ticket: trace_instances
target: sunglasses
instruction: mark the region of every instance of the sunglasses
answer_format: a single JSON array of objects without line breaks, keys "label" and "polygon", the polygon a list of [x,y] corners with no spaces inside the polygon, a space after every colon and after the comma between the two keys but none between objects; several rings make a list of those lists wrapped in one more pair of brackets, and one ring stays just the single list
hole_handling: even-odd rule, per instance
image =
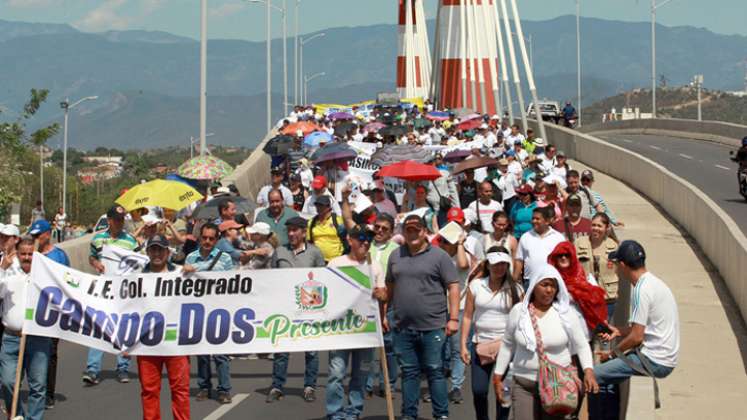
[{"label": "sunglasses", "polygon": [[569,259],[571,258],[571,254],[565,253],[563,254],[558,254],[556,258],[559,259],[566,258],[564,259]]},{"label": "sunglasses", "polygon": [[385,232],[389,231],[390,229],[388,226],[384,225],[374,225],[374,230],[379,231],[377,230],[381,230]]}]

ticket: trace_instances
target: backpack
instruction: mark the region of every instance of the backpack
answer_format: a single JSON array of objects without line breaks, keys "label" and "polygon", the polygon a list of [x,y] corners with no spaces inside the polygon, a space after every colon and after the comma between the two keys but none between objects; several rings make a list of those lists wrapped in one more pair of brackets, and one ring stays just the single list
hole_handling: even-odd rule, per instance
[{"label": "backpack", "polygon": [[[350,253],[350,247],[346,237],[347,236],[347,232],[344,226],[339,226],[336,213],[332,212],[331,216],[332,222],[338,237],[343,246],[343,255]],[[316,215],[312,219],[311,224],[309,230],[309,242],[313,244],[314,242],[314,233],[313,235],[314,228],[318,222],[320,216]]]}]

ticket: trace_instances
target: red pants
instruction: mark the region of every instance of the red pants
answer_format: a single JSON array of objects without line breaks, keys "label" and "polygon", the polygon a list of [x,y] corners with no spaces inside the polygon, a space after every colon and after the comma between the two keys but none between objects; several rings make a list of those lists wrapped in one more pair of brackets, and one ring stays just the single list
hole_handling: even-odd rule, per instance
[{"label": "red pants", "polygon": [[189,395],[190,366],[188,356],[138,356],[137,361],[141,386],[141,395],[144,420],[161,420],[160,403],[161,377],[163,366],[166,366],[167,373],[171,392],[172,414],[174,420],[190,420]]}]

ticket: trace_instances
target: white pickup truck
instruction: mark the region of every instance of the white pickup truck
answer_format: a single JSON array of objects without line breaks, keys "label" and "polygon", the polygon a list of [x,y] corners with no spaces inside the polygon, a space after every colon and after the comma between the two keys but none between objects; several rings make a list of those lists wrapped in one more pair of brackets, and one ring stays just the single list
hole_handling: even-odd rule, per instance
[{"label": "white pickup truck", "polygon": [[[556,124],[558,124],[561,118],[561,113],[562,109],[557,101],[544,100],[540,100],[539,103],[543,120],[548,121],[552,121]],[[528,117],[532,118],[536,118],[534,103],[533,102],[528,105],[527,109],[527,113]]]}]

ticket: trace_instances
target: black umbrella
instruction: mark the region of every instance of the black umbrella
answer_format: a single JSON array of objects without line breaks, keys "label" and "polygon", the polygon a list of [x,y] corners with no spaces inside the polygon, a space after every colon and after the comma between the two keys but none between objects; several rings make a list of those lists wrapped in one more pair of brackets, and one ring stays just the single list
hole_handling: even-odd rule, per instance
[{"label": "black umbrella", "polygon": [[466,157],[471,155],[471,150],[455,150],[448,153],[444,156],[444,161],[451,163],[459,162],[465,159]]},{"label": "black umbrella", "polygon": [[384,147],[372,155],[371,161],[372,163],[381,167],[398,162],[406,160],[410,160],[422,163],[428,162],[432,157],[432,153],[429,151],[419,146],[413,145],[385,145]]},{"label": "black umbrella", "polygon": [[272,156],[287,155],[291,149],[295,140],[294,137],[286,135],[280,135],[271,139],[267,142],[263,148],[264,152]]},{"label": "black umbrella", "polygon": [[406,134],[408,130],[405,126],[395,125],[397,126],[388,126],[380,129],[377,133],[383,136],[393,136],[398,137]]},{"label": "black umbrella", "polygon": [[344,137],[348,132],[352,130],[357,126],[355,123],[351,122],[344,122],[339,124],[335,127],[334,132],[335,136],[342,137]]},{"label": "black umbrella", "polygon": [[229,200],[235,203],[237,207],[237,214],[249,213],[253,213],[257,206],[255,203],[246,198],[238,196],[221,196],[213,198],[209,201],[198,206],[194,211],[192,215],[194,219],[215,219],[219,217],[218,206],[224,200]]},{"label": "black umbrella", "polygon": [[311,159],[314,163],[318,163],[328,161],[344,160],[346,161],[354,159],[357,157],[357,152],[345,143],[339,142],[335,142],[327,144],[312,154]]}]

